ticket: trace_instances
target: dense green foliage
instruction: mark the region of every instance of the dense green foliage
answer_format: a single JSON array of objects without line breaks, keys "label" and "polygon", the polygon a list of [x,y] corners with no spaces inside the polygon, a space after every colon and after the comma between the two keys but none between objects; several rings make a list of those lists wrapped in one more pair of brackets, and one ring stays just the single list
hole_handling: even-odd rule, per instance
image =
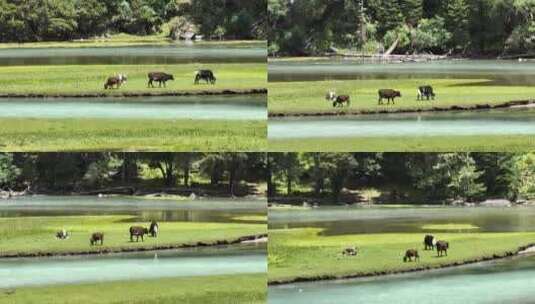
[{"label": "dense green foliage", "polygon": [[9,185],[20,188],[30,185],[31,191],[79,191],[85,189],[93,189],[106,186],[137,185],[158,189],[164,186],[169,187],[181,185],[187,187],[192,186],[192,180],[194,176],[197,184],[202,183],[209,184],[216,189],[221,185],[226,193],[234,195],[247,193],[243,189],[239,192],[238,185],[245,182],[260,183],[265,180],[266,164],[266,153],[161,153],[28,153],[0,154],[0,186]]},{"label": "dense green foliage", "polygon": [[184,1],[180,0],[29,0],[0,0],[0,42],[17,42],[67,40],[119,32],[144,35],[160,32],[162,25],[177,17],[185,18],[188,22],[196,25],[201,28],[201,33],[208,38],[215,36],[242,39],[263,38],[265,31],[265,1],[221,0],[206,1],[202,0]]},{"label": "dense green foliage", "polygon": [[443,1],[427,0],[341,0],[337,1],[323,0],[269,0],[268,11],[270,21],[269,46],[271,54],[309,55],[318,54],[337,48],[351,49],[366,53],[383,53],[392,47],[395,53],[427,52],[478,55],[495,55],[505,53],[525,53],[533,50],[534,44],[533,36],[535,29],[535,0],[447,0]]},{"label": "dense green foliage", "polygon": [[[514,200],[523,199],[533,199],[535,195],[535,155],[531,153],[520,154],[502,153],[297,153],[270,153],[268,159],[271,176],[268,185],[272,194],[301,195],[312,192],[316,197],[332,198],[331,202],[340,202],[340,194],[349,193],[353,190],[375,188],[384,191],[382,201],[391,203],[400,201],[413,203],[432,202],[477,201],[494,197],[506,197]],[[287,185],[285,191],[280,191],[281,185]],[[291,184],[300,191],[293,191]]]}]

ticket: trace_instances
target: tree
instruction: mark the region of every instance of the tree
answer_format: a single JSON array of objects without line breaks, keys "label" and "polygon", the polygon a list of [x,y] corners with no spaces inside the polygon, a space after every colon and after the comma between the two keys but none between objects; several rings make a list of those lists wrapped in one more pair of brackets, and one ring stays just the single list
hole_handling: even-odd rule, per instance
[{"label": "tree", "polygon": [[430,50],[438,50],[442,51],[442,47],[448,44],[452,36],[445,28],[445,20],[441,17],[437,17],[430,19],[422,19],[414,32],[414,36],[412,38],[414,48],[419,51]]},{"label": "tree", "polygon": [[351,174],[356,167],[357,169],[358,163],[351,153],[325,153],[322,155],[323,160],[322,161],[326,162],[327,168],[327,173],[329,184],[331,189],[332,197],[334,202],[338,202],[340,194],[344,186],[345,181]]},{"label": "tree", "polygon": [[17,179],[21,173],[21,169],[17,167],[14,163],[13,156],[12,154],[0,153],[0,189],[13,187],[15,184]]},{"label": "tree", "polygon": [[275,153],[272,157],[271,165],[272,169],[275,174],[281,176],[285,180],[287,193],[288,195],[292,195],[292,185],[294,181],[298,178],[301,172],[302,168],[297,153]]},{"label": "tree", "polygon": [[516,156],[513,161],[512,179],[511,190],[512,194],[511,196],[515,201],[517,198],[528,199],[535,199],[535,153],[530,153],[522,155]]}]

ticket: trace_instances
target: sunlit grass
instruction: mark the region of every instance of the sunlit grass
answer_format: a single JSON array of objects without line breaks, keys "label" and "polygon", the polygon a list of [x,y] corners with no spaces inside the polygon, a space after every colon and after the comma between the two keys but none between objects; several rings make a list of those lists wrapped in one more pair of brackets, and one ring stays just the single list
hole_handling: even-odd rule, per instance
[{"label": "sunlit grass", "polygon": [[267,145],[266,134],[266,121],[228,121],[206,120],[146,120],[124,119],[43,119],[21,118],[2,118],[0,122],[0,151],[7,151],[153,151],[260,151],[265,150]]},{"label": "sunlit grass", "polygon": [[184,303],[197,304],[214,303],[229,304],[246,303],[257,304],[266,303],[267,299],[266,280],[266,274],[245,274],[243,275],[224,275],[201,277],[189,277],[139,280],[83,284],[73,284],[57,286],[17,288],[14,293],[13,290],[0,290],[0,303],[18,304],[22,303],[63,304],[79,303],[92,304],[122,303],[139,304],[159,304]]},{"label": "sunlit grass", "polygon": [[[509,251],[515,251],[521,246],[535,243],[535,232],[487,233],[436,233],[435,236],[442,240],[449,240],[450,246],[448,256],[438,257],[436,251],[425,251],[423,247],[424,233],[392,233],[370,234],[352,234],[328,236],[320,235],[321,229],[311,228],[302,229],[270,230],[269,235],[268,251],[269,271],[268,277],[270,281],[281,280],[285,281],[297,278],[313,278],[323,276],[339,276],[373,274],[385,271],[397,271],[410,269],[416,267],[438,267],[444,264],[458,263],[483,257],[491,257],[496,254],[503,254]],[[402,259],[406,250],[411,248],[418,249],[420,256],[420,262],[404,263]],[[351,246],[357,246],[359,250],[358,255],[349,257],[342,255],[342,250]]]},{"label": "sunlit grass", "polygon": [[[148,228],[150,222],[137,222],[134,216],[120,215],[113,216],[66,216],[32,217],[0,218],[0,254],[10,254],[44,252],[64,252],[73,253],[92,250],[129,248],[136,247],[150,247],[167,245],[194,244],[198,242],[211,242],[219,240],[233,240],[243,236],[263,234],[267,232],[266,224],[244,223],[217,223],[195,222],[159,222],[160,233],[157,239],[146,236],[144,242],[130,242],[129,233],[129,228],[137,224]],[[104,246],[90,246],[89,239],[93,232],[104,232]],[[66,240],[59,240],[55,238],[55,232],[65,229],[72,235]]]}]

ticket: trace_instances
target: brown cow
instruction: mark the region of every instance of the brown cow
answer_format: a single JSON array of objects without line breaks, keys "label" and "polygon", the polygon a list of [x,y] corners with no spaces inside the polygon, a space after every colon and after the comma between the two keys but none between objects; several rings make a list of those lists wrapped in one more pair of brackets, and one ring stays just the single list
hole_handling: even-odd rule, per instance
[{"label": "brown cow", "polygon": [[447,257],[447,251],[449,247],[449,243],[445,241],[438,241],[436,244],[437,252],[437,256],[441,257],[444,253]]},{"label": "brown cow", "polygon": [[382,102],[385,97],[388,101],[387,105],[388,104],[390,104],[390,100],[392,100],[392,104],[395,104],[395,98],[397,97],[401,97],[401,95],[400,91],[398,91],[390,89],[382,89],[378,91],[379,98],[378,103],[379,105],[383,104]]},{"label": "brown cow", "polygon": [[355,247],[351,247],[345,248],[342,252],[343,255],[354,256],[356,256],[358,252],[358,250],[356,246]]},{"label": "brown cow", "polygon": [[417,250],[415,249],[408,249],[405,254],[405,255],[403,259],[404,262],[408,262],[406,261],[412,262],[412,260],[414,256],[414,261],[419,261],[419,255]]},{"label": "brown cow", "polygon": [[149,231],[147,228],[139,226],[133,226],[129,228],[130,235],[130,239],[132,243],[133,241],[133,237],[136,236],[136,242],[138,242],[140,236],[142,240],[143,243],[144,239],[144,235],[149,233]]},{"label": "brown cow", "polygon": [[152,72],[148,74],[149,81],[148,82],[148,87],[154,87],[153,82],[155,81],[159,83],[159,87],[161,87],[163,82],[164,88],[166,87],[166,82],[170,80],[174,80],[174,76],[172,74],[168,74],[163,72]]},{"label": "brown cow", "polygon": [[90,244],[91,246],[95,245],[100,242],[100,245],[103,245],[104,234],[100,232],[96,232],[94,233],[93,233],[90,239]]}]

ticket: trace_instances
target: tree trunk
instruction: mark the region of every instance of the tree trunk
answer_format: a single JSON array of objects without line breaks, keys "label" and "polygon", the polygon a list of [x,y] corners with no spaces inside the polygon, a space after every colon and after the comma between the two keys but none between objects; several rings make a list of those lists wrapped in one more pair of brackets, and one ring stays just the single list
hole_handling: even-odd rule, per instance
[{"label": "tree trunk", "polygon": [[384,54],[384,56],[388,56],[396,49],[398,44],[399,44],[400,38],[398,37],[394,42]]},{"label": "tree trunk", "polygon": [[292,192],[292,181],[290,177],[291,176],[287,176],[287,193],[289,196]]}]

